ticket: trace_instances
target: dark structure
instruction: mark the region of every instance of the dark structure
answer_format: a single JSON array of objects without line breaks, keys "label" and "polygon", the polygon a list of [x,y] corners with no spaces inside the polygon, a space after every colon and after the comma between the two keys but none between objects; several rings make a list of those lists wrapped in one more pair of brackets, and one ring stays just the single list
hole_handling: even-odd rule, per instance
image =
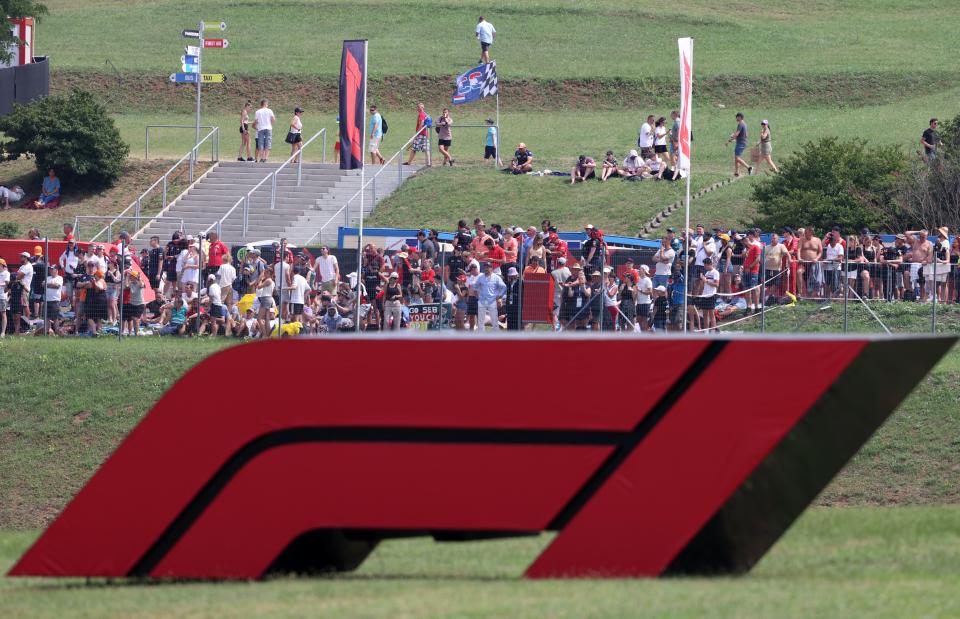
[{"label": "dark structure", "polygon": [[13,111],[14,104],[25,104],[49,95],[50,75],[48,57],[34,57],[32,63],[16,66],[0,68],[0,117]]}]

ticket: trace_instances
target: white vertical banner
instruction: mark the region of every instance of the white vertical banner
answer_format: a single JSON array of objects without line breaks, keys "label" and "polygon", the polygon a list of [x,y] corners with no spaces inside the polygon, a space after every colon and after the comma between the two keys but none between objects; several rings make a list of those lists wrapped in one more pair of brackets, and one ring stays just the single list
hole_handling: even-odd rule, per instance
[{"label": "white vertical banner", "polygon": [[681,98],[679,143],[680,147],[679,156],[679,168],[689,174],[690,168],[691,150],[690,145],[691,125],[692,89],[693,61],[693,38],[678,38],[679,53],[680,85]]}]

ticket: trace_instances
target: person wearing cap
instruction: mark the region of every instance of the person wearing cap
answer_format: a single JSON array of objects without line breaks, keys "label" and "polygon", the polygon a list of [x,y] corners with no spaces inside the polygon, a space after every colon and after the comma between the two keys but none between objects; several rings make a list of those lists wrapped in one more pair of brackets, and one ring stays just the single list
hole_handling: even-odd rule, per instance
[{"label": "person wearing cap", "polygon": [[521,142],[518,145],[510,165],[510,171],[514,174],[521,174],[533,171],[534,156],[525,143]]},{"label": "person wearing cap", "polygon": [[484,265],[483,274],[475,278],[471,285],[477,296],[477,306],[478,332],[486,331],[486,322],[488,318],[494,330],[498,329],[498,322],[499,307],[506,293],[507,287],[503,280],[494,270],[492,263],[488,262]]},{"label": "person wearing cap", "polygon": [[43,306],[45,295],[44,285],[48,270],[48,266],[44,258],[42,245],[36,245],[33,249],[32,255],[30,259],[34,274],[31,284],[27,288],[29,291],[30,306],[29,307],[31,315],[39,319],[42,313]]},{"label": "person wearing cap", "polygon": [[385,160],[380,152],[380,144],[383,138],[384,132],[384,127],[383,118],[376,105],[370,105],[369,111],[370,113],[368,147],[371,164],[384,164]]},{"label": "person wearing cap", "polygon": [[399,330],[402,322],[402,307],[403,292],[402,287],[399,282],[399,274],[396,272],[391,272],[383,291],[384,295],[383,330]]},{"label": "person wearing cap", "polygon": [[506,261],[506,256],[504,251],[500,246],[495,243],[493,239],[488,237],[485,242],[485,250],[483,256],[484,261],[491,265],[494,273],[502,277],[501,267]]},{"label": "person wearing cap", "polygon": [[31,261],[31,256],[29,252],[25,251],[20,253],[20,265],[16,274],[16,279],[23,288],[23,295],[21,299],[22,313],[25,318],[29,319],[31,315],[30,312],[30,297],[34,275],[34,267]]},{"label": "person wearing cap", "polygon": [[628,154],[624,159],[622,167],[618,168],[617,172],[620,177],[624,179],[629,179],[640,180],[645,169],[643,160],[635,149],[631,149]]},{"label": "person wearing cap", "polygon": [[578,157],[577,162],[571,170],[571,185],[578,182],[582,182],[595,177],[596,162],[593,158],[581,153]]},{"label": "person wearing cap", "polygon": [[124,269],[122,276],[123,280],[122,312],[123,316],[122,333],[131,336],[138,336],[145,307],[144,291],[149,283],[148,278],[137,265],[133,264]]},{"label": "person wearing cap", "polygon": [[552,308],[553,320],[555,327],[558,323],[560,309],[562,300],[563,284],[569,279],[572,274],[571,270],[567,265],[568,262],[566,256],[560,256],[557,260],[557,266],[550,274],[554,284],[554,295]]},{"label": "person wearing cap", "polygon": [[651,330],[656,333],[660,333],[665,332],[669,308],[667,296],[667,289],[665,285],[660,285],[653,288],[652,299],[652,314],[650,322]]},{"label": "person wearing cap", "polygon": [[8,294],[7,292],[10,285],[10,273],[6,261],[0,257],[0,338],[5,337],[7,328]]},{"label": "person wearing cap", "polygon": [[716,318],[715,314],[716,298],[716,294],[720,280],[720,274],[714,267],[712,258],[704,258],[704,272],[699,276],[702,283],[702,292],[699,296],[695,298],[697,308],[701,313],[701,329],[707,332],[716,331]]},{"label": "person wearing cap", "polygon": [[928,280],[935,282],[937,301],[941,303],[947,302],[948,298],[947,291],[947,282],[950,271],[950,252],[949,229],[945,226],[940,226],[936,232],[936,238],[933,244],[931,262],[929,266],[929,273]]},{"label": "person wearing cap", "polygon": [[653,286],[666,286],[668,282],[676,256],[676,251],[672,246],[675,232],[673,228],[668,228],[666,236],[661,239],[660,246],[653,256],[655,266],[652,280]]},{"label": "person wearing cap", "polygon": [[695,249],[695,259],[693,272],[691,273],[694,283],[694,289],[693,294],[700,295],[702,290],[702,279],[699,278],[705,271],[705,258],[716,260],[716,243],[711,233],[705,230],[705,228],[702,224],[698,224],[697,229],[697,236],[694,237],[691,247]]},{"label": "person wearing cap", "polygon": [[780,171],[772,159],[772,146],[770,129],[768,120],[765,119],[761,121],[760,138],[757,144],[759,151],[760,158],[757,164],[757,170],[759,173],[760,165],[765,161],[776,174]]},{"label": "person wearing cap", "polygon": [[85,290],[85,298],[83,302],[84,316],[86,320],[87,336],[92,337],[97,336],[102,326],[102,322],[107,316],[107,305],[106,284],[103,271],[99,270],[99,264],[97,260],[90,258],[86,264],[86,272],[83,282]]},{"label": "person wearing cap", "polygon": [[[650,330],[650,311],[653,300],[653,292],[654,286],[653,281],[649,275],[650,271],[646,264],[639,265],[639,274],[635,271],[625,273],[628,275],[636,277],[636,288],[634,298],[637,304],[636,313],[636,323],[640,325],[641,330],[646,331]],[[621,310],[624,310],[624,303],[621,303]]]},{"label": "person wearing cap", "polygon": [[498,150],[497,146],[498,142],[497,127],[495,127],[495,121],[491,118],[487,118],[485,122],[487,127],[484,150],[484,160],[490,159],[494,159],[494,164],[498,167],[502,165],[502,161],[498,157]]},{"label": "person wearing cap", "polygon": [[897,234],[893,244],[884,246],[879,256],[881,287],[881,297],[888,301],[903,300],[904,278],[901,274],[904,255],[907,253],[904,234]]},{"label": "person wearing cap", "polygon": [[255,284],[254,289],[259,308],[258,313],[258,319],[259,331],[262,337],[269,337],[271,330],[271,311],[276,309],[276,301],[274,298],[274,293],[276,286],[274,278],[274,270],[270,268],[263,268],[260,272],[258,280]]},{"label": "person wearing cap", "polygon": [[514,230],[508,226],[503,232],[503,243],[504,261],[501,268],[506,272],[510,267],[518,267],[519,242],[515,235]]},{"label": "person wearing cap", "polygon": [[260,106],[255,113],[253,126],[256,133],[256,150],[255,157],[258,162],[265,162],[268,160],[272,146],[272,129],[273,125],[277,120],[275,114],[268,106],[268,100],[264,98],[260,102]]},{"label": "person wearing cap", "polygon": [[503,305],[507,324],[507,330],[520,330],[520,324],[521,296],[519,273],[515,266],[511,266],[506,270],[507,278]]},{"label": "person wearing cap", "polygon": [[417,153],[422,152],[426,153],[427,165],[430,166],[430,153],[428,148],[429,126],[427,122],[429,118],[425,111],[423,102],[417,102],[417,118],[415,130],[415,137],[409,149],[409,155],[407,161],[402,165],[411,165],[414,161]]},{"label": "person wearing cap", "polygon": [[299,163],[299,152],[303,145],[302,134],[302,115],[304,111],[302,107],[296,106],[290,122],[286,142],[291,144],[291,151],[290,156],[293,157],[292,163]]}]

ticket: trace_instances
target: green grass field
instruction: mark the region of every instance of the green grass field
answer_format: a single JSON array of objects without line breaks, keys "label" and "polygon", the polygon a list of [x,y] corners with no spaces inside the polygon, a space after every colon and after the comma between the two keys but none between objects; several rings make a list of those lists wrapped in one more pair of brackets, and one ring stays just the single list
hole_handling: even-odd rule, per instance
[{"label": "green grass field", "polygon": [[[264,583],[196,583],[145,585],[105,582],[99,579],[87,585],[79,580],[0,579],[0,614],[11,617],[297,617],[310,616],[414,618],[485,617],[617,618],[626,616],[672,618],[705,617],[789,618],[862,616],[875,618],[950,617],[960,613],[960,538],[956,526],[960,508],[943,506],[898,508],[821,508],[809,510],[748,576],[737,578],[676,578],[660,580],[525,581],[519,578],[526,566],[549,541],[549,537],[442,545],[422,539],[384,542],[356,573],[330,578],[276,578]],[[35,536],[33,532],[0,534],[0,570],[5,570]]]}]

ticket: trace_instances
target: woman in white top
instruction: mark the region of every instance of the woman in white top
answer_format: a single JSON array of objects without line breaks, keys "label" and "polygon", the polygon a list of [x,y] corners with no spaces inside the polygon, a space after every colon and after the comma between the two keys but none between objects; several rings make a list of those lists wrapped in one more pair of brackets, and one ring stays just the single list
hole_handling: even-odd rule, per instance
[{"label": "woman in white top", "polygon": [[656,122],[654,132],[655,137],[654,144],[655,153],[661,156],[665,156],[668,150],[667,145],[667,141],[668,131],[665,125],[666,121],[665,117],[660,117]]},{"label": "woman in white top", "polygon": [[194,244],[190,244],[185,251],[185,255],[183,260],[181,273],[179,278],[179,282],[184,285],[187,283],[193,283],[197,290],[200,288],[199,273],[200,260],[197,246]]},{"label": "woman in white top", "polygon": [[[287,140],[291,145],[291,156],[298,154],[302,147],[302,125],[301,116],[304,110],[300,107],[296,107],[294,111],[294,115],[290,122],[290,127]],[[299,155],[293,161],[294,164],[299,162]]]}]

